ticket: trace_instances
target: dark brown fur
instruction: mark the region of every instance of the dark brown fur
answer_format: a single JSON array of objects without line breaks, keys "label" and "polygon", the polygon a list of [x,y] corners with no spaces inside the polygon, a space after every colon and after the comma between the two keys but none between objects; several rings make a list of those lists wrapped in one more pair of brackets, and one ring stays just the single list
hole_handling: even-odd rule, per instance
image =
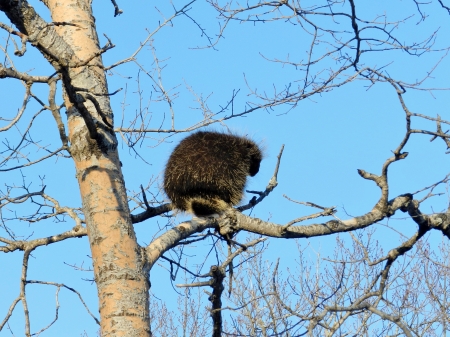
[{"label": "dark brown fur", "polygon": [[183,139],[170,156],[165,169],[164,182],[164,189],[175,208],[193,213],[198,216],[206,216],[222,212],[228,208],[237,204],[241,201],[248,175],[253,176],[258,173],[263,154],[257,144],[248,138],[222,133],[207,131],[199,131]]}]

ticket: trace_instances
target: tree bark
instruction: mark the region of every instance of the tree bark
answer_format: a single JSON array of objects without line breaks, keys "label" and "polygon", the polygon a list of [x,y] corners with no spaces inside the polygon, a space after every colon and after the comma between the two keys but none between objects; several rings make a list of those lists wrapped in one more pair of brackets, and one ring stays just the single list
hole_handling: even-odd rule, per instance
[{"label": "tree bark", "polygon": [[[69,137],[71,145],[71,153],[74,158],[92,254],[96,282],[98,290],[101,325],[101,336],[150,336],[150,329],[148,307],[148,271],[145,267],[145,260],[137,243],[130,216],[126,193],[125,184],[121,170],[114,132],[105,128],[101,138],[93,142],[87,130],[85,120],[79,115],[78,110],[68,107]],[[90,1],[50,0],[48,4],[54,22],[69,22],[82,28],[66,25],[58,26],[57,31],[72,47],[79,60],[86,60],[100,51],[94,18],[91,11]],[[69,70],[73,87],[86,89],[91,93],[108,94],[107,85],[101,57],[96,57],[88,64],[92,66]],[[93,96],[98,101],[102,113],[113,119],[108,96]],[[97,121],[101,119],[93,104],[86,103],[86,108]]]},{"label": "tree bark", "polygon": [[70,145],[68,149],[74,160],[83,205],[83,209],[92,253],[95,280],[98,288],[99,306],[101,326],[101,336],[151,336],[150,330],[148,300],[149,293],[148,268],[142,249],[137,243],[131,220],[126,194],[126,190],[117,149],[117,140],[112,128],[113,118],[108,95],[107,84],[90,0],[49,0],[43,1],[50,11],[54,23],[46,23],[26,1],[1,0],[0,7],[20,32],[28,36],[28,41],[34,45],[54,67],[62,80],[68,121],[68,130]]}]

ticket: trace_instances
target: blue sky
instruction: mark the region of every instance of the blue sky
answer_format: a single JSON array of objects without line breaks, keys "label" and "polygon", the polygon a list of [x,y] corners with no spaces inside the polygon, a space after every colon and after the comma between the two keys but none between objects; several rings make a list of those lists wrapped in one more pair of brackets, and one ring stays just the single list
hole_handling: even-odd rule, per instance
[{"label": "blue sky", "polygon": [[[366,213],[373,207],[380,194],[375,184],[359,177],[357,168],[379,174],[383,163],[402,139],[405,128],[404,113],[391,86],[379,83],[370,87],[368,82],[359,80],[329,92],[301,101],[295,109],[280,105],[271,111],[257,111],[245,117],[230,120],[226,125],[236,133],[249,135],[264,146],[265,156],[260,173],[249,181],[248,189],[263,190],[271,177],[281,145],[286,144],[279,175],[279,185],[265,201],[252,211],[252,215],[281,224],[316,211],[287,201],[283,195],[299,201],[309,201],[324,206],[336,206],[342,219]],[[208,43],[196,24],[182,15],[154,36],[153,45],[163,67],[162,78],[165,88],[176,94],[173,107],[176,115],[176,128],[185,128],[202,119],[197,102],[189,87],[199,96],[206,98],[211,109],[216,111],[226,104],[234,90],[240,90],[234,105],[235,112],[244,111],[246,100],[252,100],[246,83],[260,92],[272,92],[274,87],[296,86],[303,73],[291,66],[268,62],[265,58],[298,60],[306,58],[309,39],[299,28],[283,21],[252,24],[231,23],[216,48],[194,49]],[[94,10],[100,40],[106,44],[105,33],[116,46],[102,57],[106,66],[130,56],[162,19],[153,2],[141,1],[118,1],[125,13],[115,18],[109,1],[94,1]],[[76,271],[66,264],[90,267],[88,238],[70,240],[36,250],[30,263],[29,278],[64,283],[80,291],[93,312],[97,312],[96,285],[84,279],[92,279],[92,273]],[[390,197],[415,191],[442,179],[448,172],[449,158],[442,140],[429,141],[430,136],[414,135],[405,150],[409,152],[407,159],[392,165],[390,171]],[[131,120],[140,103],[137,91],[141,90],[141,105],[148,105],[152,115],[151,128],[157,128],[165,118],[166,128],[169,108],[164,102],[149,102],[154,93],[151,80],[133,62],[114,69],[108,76],[109,91],[123,90],[111,98],[116,125]],[[448,15],[436,5],[425,6],[423,11],[430,15],[421,25],[414,4],[407,1],[365,1],[357,4],[358,13],[368,20],[386,11],[389,20],[396,20],[411,13],[415,17],[393,30],[404,41],[421,40],[439,28],[437,48],[445,47],[449,34]],[[158,193],[163,169],[170,152],[185,134],[172,136],[156,147],[159,134],[151,134],[137,149],[147,163],[140,159],[121,141],[120,150],[127,189],[138,191],[139,185],[154,181],[149,191]],[[32,190],[40,189],[41,178],[45,177],[46,192],[60,200],[63,205],[79,207],[80,201],[73,164],[70,159],[50,159],[33,167],[18,171],[0,174],[4,183],[20,185],[23,178]],[[387,70],[392,77],[407,82],[423,78],[444,52],[415,57],[396,51],[364,55],[362,62],[372,66],[388,65]],[[84,329],[93,337],[96,328],[72,293],[62,290],[60,320],[47,332],[47,336],[80,336]],[[450,120],[448,109],[450,98],[448,91],[409,91],[403,96],[411,111]],[[18,294],[21,253],[0,254],[0,265],[8,272],[3,275],[0,295],[0,320],[4,317],[10,303]],[[29,291],[32,331],[37,331],[52,320],[55,288],[33,285]],[[71,228],[74,224],[70,220],[62,223],[47,222],[30,224],[23,222],[8,223],[17,233],[35,238],[58,233]],[[24,91],[20,83],[9,79],[0,81],[0,96],[4,104],[1,116],[12,117],[20,106]],[[39,54],[28,45],[28,53],[22,58],[13,57],[16,68],[36,75],[48,75],[52,71]],[[171,289],[168,273],[159,265],[151,271],[152,291],[170,306],[174,305],[175,294]],[[213,37],[217,34],[218,24],[215,13],[202,2],[195,2],[189,15]],[[43,143],[59,145],[58,134],[49,113],[45,112],[37,118],[33,135]],[[296,247],[294,240],[271,240],[268,260],[283,256],[286,265],[295,259]],[[165,226],[167,219],[156,218],[135,225],[140,244],[148,244],[159,226]],[[449,88],[449,60],[445,58],[423,87]],[[389,250],[400,243],[400,238],[384,226],[388,221],[376,226],[382,246]],[[334,237],[300,240],[300,245],[309,244],[325,256],[332,253]],[[448,205],[448,194],[443,185],[438,191],[445,194],[423,204],[422,212],[442,211]],[[417,228],[411,220],[403,220],[401,214],[396,214],[388,223],[406,235],[412,234]],[[23,332],[23,311],[19,305],[11,321],[11,327],[17,336]],[[139,63],[148,69],[152,68],[153,58],[150,46],[145,46],[138,56]],[[208,249],[205,243],[189,251],[193,262],[202,261]],[[39,108],[35,102],[31,102],[20,128]],[[413,127],[435,129],[432,123],[414,120]],[[173,12],[169,4],[158,5],[159,11],[168,17]],[[36,86],[35,93],[47,98],[46,88]],[[316,70],[336,67],[332,62],[317,65]],[[7,138],[14,143],[16,135],[0,134],[1,142]],[[441,242],[440,236],[434,234],[428,239],[435,243]],[[43,11],[41,2],[31,1],[32,5]],[[348,30],[348,22],[335,22]],[[23,205],[19,211],[27,213],[29,205]],[[4,328],[0,336],[9,336],[10,332]],[[175,0],[174,5],[179,9],[183,3]],[[159,201],[165,200],[163,194],[158,194]],[[2,46],[7,35],[2,33]],[[2,15],[0,21],[10,23]],[[45,302],[45,309],[36,309]],[[35,156],[35,149],[30,149],[31,155]],[[346,3],[341,10],[348,10]],[[222,130],[217,124],[213,129]]]}]

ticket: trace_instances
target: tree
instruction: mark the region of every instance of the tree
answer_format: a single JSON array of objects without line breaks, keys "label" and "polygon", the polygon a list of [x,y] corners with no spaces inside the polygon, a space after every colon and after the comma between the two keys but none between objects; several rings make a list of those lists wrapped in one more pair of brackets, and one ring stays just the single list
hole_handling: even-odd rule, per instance
[{"label": "tree", "polygon": [[[7,135],[2,144],[0,168],[5,177],[0,203],[2,219],[1,252],[8,253],[22,251],[20,289],[9,303],[0,325],[5,330],[22,304],[26,337],[49,330],[58,318],[59,302],[54,321],[37,329],[31,327],[28,290],[34,284],[65,289],[79,296],[86,309],[82,294],[67,284],[29,278],[31,258],[39,250],[78,238],[88,239],[98,303],[100,336],[149,336],[153,328],[155,334],[168,335],[191,329],[190,335],[303,335],[332,335],[336,333],[360,335],[437,335],[448,330],[446,302],[447,280],[447,240],[435,252],[424,239],[433,229],[449,238],[447,206],[436,203],[432,214],[423,210],[433,197],[442,194],[449,175],[434,177],[417,188],[414,182],[393,191],[392,175],[401,181],[395,170],[419,145],[413,146],[420,133],[440,140],[448,148],[449,138],[444,127],[449,121],[431,112],[412,112],[406,93],[440,95],[441,83],[433,82],[445,64],[448,47],[437,35],[449,27],[434,27],[450,10],[442,1],[424,4],[411,0],[404,14],[393,8],[390,15],[354,1],[326,1],[305,6],[298,1],[253,2],[242,6],[233,2],[175,2],[158,6],[161,18],[132,53],[115,57],[109,66],[104,62],[115,49],[114,41],[105,35],[105,46],[100,47],[99,32],[90,1],[48,0],[36,4],[14,0],[0,0],[0,10],[6,15],[1,26],[4,36],[4,60],[0,73],[10,96],[14,98],[20,82],[26,91],[19,110],[2,115],[0,130]],[[159,189],[157,176],[137,191],[127,191],[121,165],[130,165],[131,159],[120,161],[127,151],[119,152],[121,143],[134,157],[133,162],[150,163],[158,156],[167,158],[168,152],[158,155],[158,149],[176,135],[212,125],[222,125],[263,112],[296,114],[314,98],[323,102],[342,86],[358,91],[358,81],[373,92],[380,88],[395,94],[403,113],[388,157],[382,160],[371,152],[359,157],[376,156],[374,170],[358,170],[359,176],[377,186],[377,195],[357,196],[355,201],[366,204],[362,215],[354,216],[322,203],[300,202],[320,210],[300,217],[293,216],[284,222],[271,220],[268,215],[255,217],[241,212],[259,210],[278,185],[279,170],[284,168],[283,147],[265,170],[275,170],[268,185],[244,205],[213,218],[185,220],[175,215]],[[228,31],[253,23],[263,41],[270,30],[282,31],[287,39],[265,40],[271,53],[261,53],[277,76],[256,87],[246,73],[247,100],[235,89],[227,100],[212,104],[187,82],[186,89],[195,98],[198,114],[182,115],[175,105],[181,95],[174,84],[169,90],[164,82],[167,60],[159,58],[157,38],[169,45],[172,37],[165,28],[172,27],[178,35],[177,22],[186,22],[202,35],[202,45],[195,52],[213,60]],[[164,320],[165,307],[150,298],[150,275],[158,261],[165,261],[174,280],[179,269],[186,272],[185,288],[211,286],[211,324],[201,315],[203,325],[192,318],[202,314],[185,301],[181,327]],[[319,264],[314,274],[299,248],[300,279],[293,284],[294,276],[282,277],[277,263],[269,267],[260,259],[263,237],[247,239],[239,231],[281,239],[300,239],[335,235],[337,247],[333,258]],[[40,172],[39,165],[57,158],[57,172],[64,175],[69,161],[74,167],[82,204],[64,207],[70,178],[60,178],[57,199],[48,190],[54,191],[43,176],[40,189],[28,183],[28,172]],[[417,231],[396,229],[401,242],[388,241],[389,250],[386,254],[373,237],[378,223],[404,216],[416,224]],[[121,71],[137,73],[134,84],[138,103],[128,110],[128,84],[117,85],[117,79],[107,82],[107,75],[121,75]],[[20,223],[47,224],[69,222],[71,229],[51,228],[51,234],[18,233]],[[216,256],[201,253],[206,273],[186,251],[191,246],[206,243]],[[111,83],[124,90],[122,116],[114,115],[111,100],[119,91]],[[146,222],[157,218],[141,244],[135,232],[138,223]],[[415,71],[403,72],[404,58],[421,56],[409,67]],[[228,307],[239,313],[223,324],[223,313]],[[271,208],[271,214],[282,213],[296,203],[290,196],[291,205]],[[112,1],[118,21],[128,14]],[[284,41],[289,56],[272,53]],[[211,34],[209,16],[220,25],[217,34]],[[349,232],[352,247],[337,234]],[[230,306],[223,305],[226,279]],[[98,18],[105,14],[106,4],[98,4]],[[141,182],[150,179],[145,170],[139,170]],[[433,11],[433,23],[427,24],[427,10]],[[227,77],[210,79],[222,86]],[[422,275],[423,282],[412,282],[413,275]],[[150,94],[144,93],[144,84],[150,85]],[[59,136],[58,144],[46,133]],[[202,74],[199,78],[208,77],[206,65]],[[289,42],[301,45],[301,53]],[[128,21],[127,28],[138,22]],[[314,154],[317,159],[327,154]]]}]

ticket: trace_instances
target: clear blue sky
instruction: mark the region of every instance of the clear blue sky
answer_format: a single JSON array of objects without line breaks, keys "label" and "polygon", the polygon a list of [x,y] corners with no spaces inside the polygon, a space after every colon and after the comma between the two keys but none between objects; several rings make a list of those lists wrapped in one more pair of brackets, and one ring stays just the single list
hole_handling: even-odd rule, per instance
[{"label": "clear blue sky", "polygon": [[[301,102],[292,110],[283,105],[270,112],[261,111],[228,122],[227,126],[236,133],[250,135],[264,146],[265,156],[260,173],[249,181],[250,190],[263,190],[271,177],[281,145],[286,144],[279,175],[279,185],[271,195],[253,211],[252,215],[281,224],[316,211],[284,200],[284,194],[295,200],[312,202],[324,206],[337,206],[341,219],[366,213],[373,207],[380,193],[374,183],[364,180],[357,174],[357,168],[379,174],[383,163],[398,145],[405,129],[404,113],[392,88],[384,83],[368,88],[369,82],[358,81]],[[234,106],[236,112],[244,111],[249,92],[245,80],[251,88],[271,94],[274,87],[281,88],[302,78],[303,72],[293,67],[269,62],[262,57],[295,60],[305,59],[310,40],[297,27],[283,21],[254,24],[230,24],[216,49],[192,49],[208,43],[195,23],[182,15],[154,36],[154,47],[163,67],[162,77],[165,88],[179,93],[173,105],[179,129],[188,127],[202,118],[195,98],[186,86],[204,98],[210,96],[208,103],[212,110],[219,110],[230,98],[234,90],[240,90]],[[104,54],[104,64],[109,65],[130,56],[162,19],[152,1],[119,1],[119,6],[125,12],[115,19],[110,1],[93,1],[100,41],[106,44],[105,33],[117,47]],[[29,279],[64,283],[80,291],[93,312],[97,313],[96,286],[83,279],[92,279],[92,273],[76,271],[65,263],[90,268],[90,262],[87,238],[69,240],[36,250],[30,260]],[[390,167],[390,197],[414,191],[442,179],[448,172],[449,159],[444,143],[438,139],[430,144],[428,136],[414,135],[407,147],[409,158]],[[438,48],[445,46],[450,35],[449,16],[435,5],[425,7],[429,17],[420,25],[413,1],[361,1],[356,4],[361,16],[368,20],[386,11],[391,22],[410,13],[417,15],[394,31],[404,41],[422,40],[439,27]],[[138,149],[150,166],[140,159],[122,143],[120,152],[127,188],[136,191],[151,180],[156,180],[150,191],[156,194],[167,156],[184,134],[171,137],[155,148],[156,141],[146,140]],[[77,207],[81,205],[72,160],[51,160],[21,171],[33,191],[40,188],[41,178],[45,176],[46,192],[60,200],[62,205]],[[362,62],[372,66],[388,65],[389,74],[405,82],[423,78],[444,53],[435,53],[421,57],[408,56],[404,53],[384,52],[365,56]],[[121,123],[123,109],[126,123],[139,107],[137,76],[139,68],[130,63],[114,69],[108,77],[110,91],[124,88],[111,99],[117,126]],[[80,336],[84,329],[91,336],[95,336],[96,327],[83,310],[76,296],[64,289],[60,293],[60,320],[44,336]],[[448,111],[450,100],[448,91],[425,92],[409,90],[405,97],[408,107],[414,112],[450,119]],[[0,320],[4,316],[12,300],[18,295],[21,253],[0,254],[2,271],[0,298]],[[36,285],[29,287],[30,308],[33,333],[47,325],[54,316],[54,288]],[[0,95],[4,106],[0,115],[5,118],[13,116],[22,103],[23,86],[12,80],[0,80]],[[34,224],[16,222],[12,227],[16,233],[35,238],[55,234],[71,228],[74,224],[69,220],[64,223],[47,222]],[[167,270],[156,265],[151,273],[152,291],[172,308],[176,308]],[[12,58],[17,68],[35,75],[47,75],[52,72],[41,56],[28,45],[28,53],[35,57]],[[199,0],[189,13],[213,38],[218,32],[216,14]],[[44,144],[59,143],[58,134],[48,111],[37,119],[33,136]],[[271,240],[270,260],[283,255],[285,265],[295,260],[296,246],[294,240]],[[159,226],[167,224],[165,218],[157,218],[135,225],[140,244],[148,244]],[[449,88],[449,60],[445,59],[423,87]],[[152,114],[151,128],[158,128],[166,114],[165,127],[169,116],[168,104],[152,102],[149,107]],[[332,253],[334,237],[300,240],[300,245],[310,244],[324,256]],[[383,247],[390,250],[401,241],[383,222],[376,228]],[[440,187],[445,196],[433,198],[422,207],[423,212],[441,211],[447,207],[448,200],[445,188]],[[411,220],[397,220],[403,216],[398,214],[388,223],[407,236],[417,228]],[[153,90],[149,78],[140,72],[141,105],[147,105]],[[11,328],[17,337],[23,334],[22,308],[19,304],[11,321]],[[2,191],[5,183],[20,185],[22,180],[21,172],[1,173]],[[153,62],[151,50],[147,45],[137,59],[143,66],[150,69]],[[201,262],[209,248],[201,244],[187,253],[194,255],[191,260]],[[21,126],[40,108],[33,101]],[[167,17],[173,13],[169,3],[157,7]],[[434,130],[433,124],[416,121],[412,126]],[[36,94],[46,98],[46,88],[35,88]],[[2,143],[7,136],[13,144],[16,139],[10,134],[0,134]],[[336,66],[331,62],[319,65],[316,70]],[[40,2],[30,1],[37,9],[44,9]],[[174,5],[179,9],[184,2],[175,0]],[[4,328],[0,336],[9,336],[10,332]],[[439,243],[439,235],[429,239]],[[345,29],[349,29],[348,22],[341,22]],[[1,22],[10,24],[2,14]],[[217,124],[213,129],[222,130]],[[165,200],[160,193],[158,200]],[[29,149],[35,157],[35,149]],[[35,310],[44,304],[43,310]]]}]

